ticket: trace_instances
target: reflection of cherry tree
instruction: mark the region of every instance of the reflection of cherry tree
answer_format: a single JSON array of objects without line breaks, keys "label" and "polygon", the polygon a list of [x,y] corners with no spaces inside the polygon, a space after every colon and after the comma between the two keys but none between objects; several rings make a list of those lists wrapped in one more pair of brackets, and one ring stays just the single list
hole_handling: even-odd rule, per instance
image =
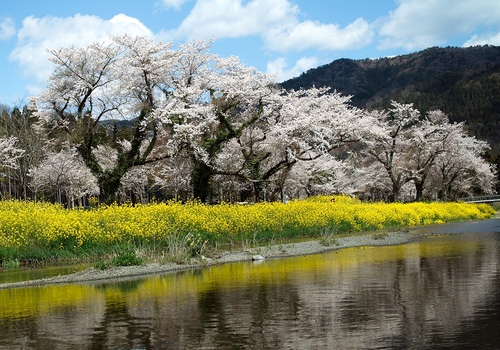
[{"label": "reflection of cherry tree", "polygon": [[55,200],[61,204],[65,195],[68,206],[74,206],[76,200],[79,202],[85,197],[99,194],[99,188],[96,179],[91,173],[75,150],[63,150],[60,152],[49,152],[44,160],[36,167],[30,170],[31,182],[31,186],[35,192],[44,189],[52,191]]}]

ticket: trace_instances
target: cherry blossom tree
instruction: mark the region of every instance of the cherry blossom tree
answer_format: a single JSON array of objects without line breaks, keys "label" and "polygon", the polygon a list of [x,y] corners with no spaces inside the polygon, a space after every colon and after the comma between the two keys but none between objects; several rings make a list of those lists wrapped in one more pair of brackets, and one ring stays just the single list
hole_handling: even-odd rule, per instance
[{"label": "cherry blossom tree", "polygon": [[52,192],[55,202],[63,203],[63,196],[65,197],[68,207],[74,206],[76,201],[80,202],[85,196],[99,195],[99,188],[96,179],[85,165],[81,156],[77,153],[76,149],[65,149],[59,152],[49,152],[44,160],[36,167],[30,169],[31,185],[35,192],[37,192],[43,189]]},{"label": "cherry blossom tree", "polygon": [[12,169],[17,167],[16,160],[25,152],[21,149],[16,147],[17,139],[16,137],[11,136],[9,137],[0,138],[0,166]]},{"label": "cherry blossom tree", "polygon": [[469,195],[473,195],[478,193],[493,193],[496,180],[496,175],[491,164],[490,164],[481,157],[488,148],[488,144],[466,134],[464,130],[464,125],[461,123],[456,125],[453,131],[449,136],[445,145],[444,151],[438,155],[430,175],[433,182],[433,186],[441,199],[448,200],[456,199],[460,196]]},{"label": "cherry blossom tree", "polygon": [[211,182],[214,176],[221,173],[216,168],[216,159],[232,139],[237,139],[248,128],[266,118],[272,110],[273,106],[272,100],[277,92],[273,76],[261,73],[252,67],[247,67],[235,57],[223,58],[208,53],[208,43],[197,42],[182,47],[182,55],[177,64],[172,103],[157,111],[158,117],[165,123],[172,125],[172,134],[171,147],[179,151],[187,151],[192,163],[191,184],[194,197],[204,201],[209,200],[213,193]]},{"label": "cherry blossom tree", "polygon": [[[274,77],[259,72],[254,68],[244,66],[236,57],[222,58],[210,53],[211,42],[201,41],[179,46],[179,50],[171,50],[171,44],[154,43],[150,38],[112,37],[110,42],[97,43],[84,48],[64,48],[51,51],[56,68],[49,80],[48,87],[36,100],[38,115],[46,123],[65,130],[72,145],[76,146],[90,170],[98,179],[102,193],[108,201],[112,199],[120,184],[120,180],[130,168],[173,156],[177,152],[188,150],[193,165],[191,179],[194,196],[204,201],[210,193],[210,179],[214,175],[213,160],[229,140],[237,136],[246,128],[264,115],[267,102],[265,100],[274,88]],[[129,140],[131,147],[125,149],[114,140],[108,144],[118,151],[117,161],[114,167],[105,169],[100,165],[95,153],[97,145],[103,141],[98,138],[100,122],[116,118],[123,118],[134,121],[134,130]],[[163,153],[158,150],[157,144],[162,145]],[[158,142],[162,138],[171,140]]]},{"label": "cherry blossom tree", "polygon": [[129,194],[131,199],[132,203],[146,203],[149,201],[148,194],[149,184],[149,180],[148,176],[150,172],[147,165],[143,165],[141,166],[136,166],[132,168],[127,171],[122,178],[120,188],[123,193],[123,197],[127,197],[127,193]]},{"label": "cherry blossom tree", "polygon": [[[145,188],[169,191],[176,197],[189,193],[204,202],[216,197],[234,199],[234,193],[251,192],[255,201],[295,196],[299,193],[355,192],[368,191],[380,197],[389,194],[390,200],[400,200],[404,191],[413,184],[417,200],[436,187],[450,194],[454,186],[469,186],[474,178],[487,191],[491,175],[478,156],[477,145],[469,147],[461,125],[450,124],[443,112],[435,111],[423,116],[410,104],[393,103],[387,112],[367,112],[351,106],[350,97],[322,88],[286,92],[275,84],[275,77],[246,66],[236,57],[222,58],[210,52],[212,41],[199,41],[180,45],[174,50],[172,43],[161,43],[145,37],[119,36],[81,48],[69,47],[50,51],[54,69],[44,91],[34,99],[35,114],[50,138],[53,151],[40,166],[32,169],[33,187],[55,186],[71,198],[97,192],[83,182],[66,186],[43,173],[57,155],[68,161],[76,157],[66,149],[75,149],[97,182],[102,199],[107,202],[114,201],[120,189],[139,198],[145,198]],[[466,147],[463,157],[470,157],[469,164],[475,164],[474,169],[459,165],[455,147]],[[8,167],[14,157],[10,155],[3,166]],[[359,158],[354,157],[360,146],[364,147]],[[459,168],[456,177],[450,173]],[[87,188],[82,193],[74,188]]]},{"label": "cherry blossom tree", "polygon": [[[360,199],[370,201],[388,201],[392,198],[393,186],[382,163],[371,161],[361,161],[358,159],[351,164],[353,170],[351,179],[354,192]],[[403,192],[404,185],[400,189],[400,195],[404,195]]]},{"label": "cherry blossom tree", "polygon": [[[0,191],[0,196],[11,196],[13,184],[13,176],[20,167],[19,160],[26,152],[20,147],[18,138],[6,128],[3,122],[4,120],[11,121],[11,115],[5,110],[1,111],[2,122],[0,125],[0,181],[1,186]],[[3,179],[7,179],[4,183]]]},{"label": "cherry blossom tree", "polygon": [[456,129],[461,127],[457,124],[450,124],[448,117],[442,112],[437,110],[435,111],[430,111],[420,122],[415,124],[412,129],[409,138],[411,146],[408,150],[407,161],[407,176],[413,183],[415,187],[415,200],[420,201],[422,200],[426,184],[431,171],[435,164],[436,159],[440,154],[444,152],[449,143],[449,139]]},{"label": "cherry blossom tree", "polygon": [[352,170],[346,162],[327,153],[316,159],[311,161],[298,161],[292,168],[283,185],[283,192],[288,199],[295,198],[302,198],[317,195],[350,194],[354,192],[351,183],[350,173]]},{"label": "cherry blossom tree", "polygon": [[411,152],[412,146],[411,138],[414,127],[419,122],[420,112],[413,108],[413,104],[400,104],[394,101],[388,112],[378,111],[374,112],[376,123],[372,124],[370,137],[365,140],[366,148],[363,152],[365,156],[372,160],[381,164],[384,168],[390,181],[392,188],[390,196],[390,201],[399,201],[402,187],[412,179],[408,171],[407,160],[407,156]]},{"label": "cherry blossom tree", "polygon": [[[69,47],[52,50],[51,61],[55,64],[55,68],[43,93],[35,99],[38,117],[48,125],[65,131],[71,144],[75,146],[90,170],[97,177],[102,194],[106,201],[112,201],[119,187],[122,176],[133,166],[146,163],[158,137],[158,126],[151,113],[168,98],[171,75],[167,73],[172,67],[176,53],[170,49],[172,44],[155,43],[150,38],[121,36],[111,38],[106,42],[96,43],[84,48]],[[102,141],[102,121],[117,118],[133,121],[133,130],[129,141],[131,148],[125,150],[118,141],[112,139],[109,145],[117,151],[117,160],[113,167],[104,169],[95,155],[96,146]]]},{"label": "cherry blossom tree", "polygon": [[[438,191],[448,195],[451,188],[445,184],[458,180],[457,176],[467,174],[477,176],[476,180],[483,179],[481,189],[490,192],[492,173],[488,167],[484,167],[480,154],[485,148],[486,144],[466,135],[463,124],[459,123],[450,123],[448,117],[441,111],[431,111],[424,116],[410,104],[400,104],[394,101],[388,112],[376,112],[377,122],[372,129],[372,136],[365,141],[366,148],[362,151],[367,157],[368,163],[372,161],[383,166],[392,186],[390,199],[394,201],[400,201],[403,187],[409,183],[413,184],[415,200],[419,201],[423,199],[424,194],[436,196]],[[467,158],[468,165],[473,165],[477,172],[467,166],[462,162]],[[461,187],[467,188],[466,182],[462,182]],[[438,182],[435,177],[441,178]],[[374,169],[372,165],[366,164]]]},{"label": "cherry blossom tree", "polygon": [[177,156],[167,159],[162,160],[158,162],[152,163],[151,174],[153,184],[151,186],[154,192],[160,192],[158,193],[166,192],[167,196],[176,200],[187,200],[189,196],[191,179],[190,177],[192,172],[192,164],[189,157]]},{"label": "cherry blossom tree", "polygon": [[[7,191],[10,197],[22,198],[26,199],[29,197],[28,180],[28,172],[29,168],[37,164],[41,160],[43,155],[45,138],[44,134],[34,127],[36,120],[32,114],[32,110],[26,106],[22,109],[16,108],[9,110],[6,109],[0,113],[0,134],[4,134],[6,138],[15,139],[15,146],[18,150],[15,155],[8,151],[8,161],[12,165],[7,169],[8,175],[8,187]],[[4,151],[8,150],[4,146],[0,146]]]},{"label": "cherry blossom tree", "polygon": [[[6,191],[8,196],[12,193],[11,188],[11,171],[12,171],[18,168],[18,164],[17,160],[23,156],[24,151],[16,146],[17,138],[12,136],[8,137],[4,137],[0,138],[0,178],[7,177],[7,186],[4,187],[3,191]],[[6,195],[1,192],[0,190],[0,195],[2,196]]]},{"label": "cherry blossom tree", "polygon": [[[254,200],[264,200],[264,189],[271,190],[271,196],[284,199],[284,186],[294,167],[301,162],[312,163],[302,167],[316,172],[302,172],[301,186],[326,176],[325,168],[320,163],[335,164],[335,153],[345,152],[345,146],[361,141],[369,131],[371,116],[349,105],[350,97],[335,92],[330,94],[326,89],[313,89],[297,91],[280,91],[274,98],[272,106],[265,118],[244,131],[231,146],[232,171],[253,184]],[[329,169],[330,177],[335,170]]]}]

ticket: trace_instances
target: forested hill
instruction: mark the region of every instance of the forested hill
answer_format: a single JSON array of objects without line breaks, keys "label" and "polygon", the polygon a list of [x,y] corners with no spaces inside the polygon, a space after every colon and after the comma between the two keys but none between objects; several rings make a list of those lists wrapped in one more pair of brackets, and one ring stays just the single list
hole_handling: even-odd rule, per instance
[{"label": "forested hill", "polygon": [[402,103],[414,103],[414,106],[423,112],[433,109],[440,109],[449,115],[451,121],[465,121],[471,134],[490,143],[494,154],[500,154],[500,46],[478,46],[468,48],[457,48],[453,47],[441,48],[434,47],[415,53],[388,58],[355,60],[349,59],[338,59],[329,64],[308,71],[300,76],[282,83],[283,88],[292,89],[327,86],[345,95],[352,95],[352,105],[368,109],[387,108],[392,100]]}]

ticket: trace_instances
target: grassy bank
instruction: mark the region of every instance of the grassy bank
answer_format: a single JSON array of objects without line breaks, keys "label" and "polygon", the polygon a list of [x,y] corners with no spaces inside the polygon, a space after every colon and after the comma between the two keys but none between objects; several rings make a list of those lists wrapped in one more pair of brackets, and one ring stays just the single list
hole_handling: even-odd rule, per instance
[{"label": "grassy bank", "polygon": [[115,264],[136,264],[146,260],[173,261],[177,262],[214,251],[222,247],[241,247],[302,237],[324,238],[351,232],[360,232],[474,219],[486,219],[496,214],[491,206],[455,203],[363,203],[348,197],[336,197],[333,202],[330,197],[315,197],[307,200],[285,203],[262,203],[249,205],[225,204],[210,206],[194,202],[186,204],[173,202],[134,206],[124,205],[103,206],[89,210],[68,210],[53,204],[15,201],[0,201],[0,258],[3,266],[14,266],[22,262],[37,262],[66,259],[101,260],[105,258],[114,259]]}]

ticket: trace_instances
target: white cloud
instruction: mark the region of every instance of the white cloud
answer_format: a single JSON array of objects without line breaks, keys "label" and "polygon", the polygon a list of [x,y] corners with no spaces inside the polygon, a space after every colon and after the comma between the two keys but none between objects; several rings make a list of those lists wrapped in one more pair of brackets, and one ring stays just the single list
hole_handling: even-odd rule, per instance
[{"label": "white cloud", "polygon": [[11,38],[15,35],[16,31],[13,19],[9,18],[4,18],[0,20],[0,40],[7,40]]},{"label": "white cloud", "polygon": [[400,0],[400,5],[386,20],[379,31],[384,38],[378,48],[382,49],[403,47],[408,50],[413,50],[443,44],[451,38],[471,34],[480,27],[497,26],[500,22],[500,2],[488,0],[428,0],[424,1],[418,0]]},{"label": "white cloud", "polygon": [[288,65],[286,57],[281,57],[277,59],[269,62],[268,61],[266,72],[272,74],[277,74],[277,82],[282,82],[291,78],[296,77],[306,71],[319,65],[318,59],[315,57],[305,57],[301,58],[297,61],[293,67],[287,69]]},{"label": "white cloud", "polygon": [[299,7],[286,0],[253,0],[242,3],[242,0],[198,0],[190,13],[177,29],[161,33],[163,40],[174,41],[181,39],[189,40],[214,38],[218,39],[248,36],[259,36],[263,38],[266,49],[279,52],[298,51],[310,48],[333,50],[358,48],[372,41],[373,32],[369,24],[361,18],[342,29],[337,24],[327,24],[309,21],[299,21]]},{"label": "white cloud", "polygon": [[157,4],[157,6],[162,6],[165,8],[169,9],[171,8],[176,9],[180,9],[184,3],[185,3],[189,0],[160,0]]},{"label": "white cloud", "polygon": [[298,10],[296,6],[292,5],[286,0],[252,0],[243,5],[241,0],[198,0],[190,13],[176,30],[169,32],[168,34],[177,38],[183,38],[188,40],[216,38],[232,38],[251,35],[257,35],[263,33],[271,27],[285,25],[291,21]]},{"label": "white cloud", "polygon": [[469,40],[465,42],[463,46],[465,47],[481,45],[487,45],[485,44],[500,46],[500,33],[492,33],[488,34],[478,35],[473,35]]},{"label": "white cloud", "polygon": [[131,36],[153,36],[152,32],[140,21],[136,18],[130,17],[124,14],[118,14],[109,20],[108,30],[111,34],[116,35],[120,35],[127,34]]},{"label": "white cloud", "polygon": [[370,43],[373,39],[373,31],[368,22],[360,18],[355,21],[344,28],[340,28],[337,24],[325,24],[309,21],[305,21],[281,30],[271,29],[266,36],[267,42],[267,46],[272,50],[285,52],[294,51],[300,51],[311,48],[330,50],[338,50],[359,48]]},{"label": "white cloud", "polygon": [[[77,14],[71,17],[62,18],[49,16],[41,18],[31,16],[24,19],[20,30],[18,34],[16,47],[10,54],[10,60],[17,61],[24,72],[25,76],[34,77],[39,85],[45,83],[53,68],[52,63],[48,60],[49,54],[46,50],[72,46],[83,47],[95,42],[108,39],[110,35],[121,35],[125,34],[134,35],[151,36],[152,32],[137,19],[121,14],[115,16],[109,20],[105,20],[99,17]],[[30,90],[37,89],[33,85]]]}]

